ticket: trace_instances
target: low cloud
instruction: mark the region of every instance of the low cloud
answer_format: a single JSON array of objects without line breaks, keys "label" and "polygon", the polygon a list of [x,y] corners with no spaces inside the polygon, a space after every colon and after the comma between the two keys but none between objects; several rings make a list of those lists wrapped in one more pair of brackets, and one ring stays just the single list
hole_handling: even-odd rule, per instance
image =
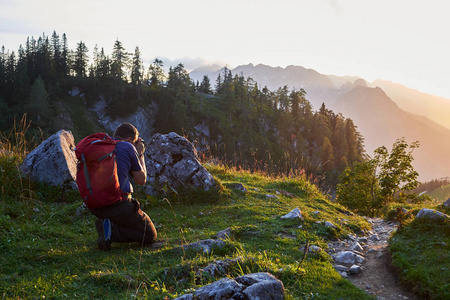
[{"label": "low cloud", "polygon": [[224,65],[225,67],[226,63],[217,61],[212,62],[207,60],[203,58],[194,58],[186,57],[174,59],[171,59],[167,57],[163,56],[157,56],[150,60],[144,63],[148,65],[154,62],[155,59],[158,59],[162,61],[164,65],[164,68],[168,70],[170,67],[174,67],[181,63],[188,72],[189,72],[199,67],[207,65],[211,65],[215,64],[220,66]]},{"label": "low cloud", "polygon": [[339,0],[327,0],[331,7],[335,12],[336,14],[341,15],[343,12],[343,8]]}]

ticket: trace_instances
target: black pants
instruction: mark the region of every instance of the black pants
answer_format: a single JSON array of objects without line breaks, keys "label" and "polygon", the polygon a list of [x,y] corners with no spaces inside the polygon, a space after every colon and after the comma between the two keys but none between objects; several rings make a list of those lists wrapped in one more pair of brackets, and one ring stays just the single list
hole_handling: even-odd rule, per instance
[{"label": "black pants", "polygon": [[150,244],[156,240],[157,234],[154,224],[148,215],[140,209],[140,203],[135,199],[127,199],[129,200],[119,201],[111,205],[104,207],[89,210],[97,217],[100,218],[108,218],[112,223],[112,227],[111,242],[122,243],[139,242],[137,243]]}]

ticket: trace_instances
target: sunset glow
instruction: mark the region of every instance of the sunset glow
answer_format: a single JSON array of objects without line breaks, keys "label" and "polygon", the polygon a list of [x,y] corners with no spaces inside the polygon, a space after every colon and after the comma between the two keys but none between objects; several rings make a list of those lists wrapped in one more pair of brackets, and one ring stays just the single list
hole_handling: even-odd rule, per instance
[{"label": "sunset glow", "polygon": [[346,75],[357,75],[369,81],[380,79],[390,80],[427,93],[450,98],[450,69],[450,41],[447,37],[447,30],[450,26],[445,1],[386,1],[328,0],[316,1],[294,0],[266,1],[244,0],[218,1],[204,0],[182,1],[111,1],[1,0],[0,5],[0,44],[10,51],[17,51],[19,45],[25,43],[27,37],[39,37],[44,33],[50,37],[54,29],[59,35],[66,33],[72,49],[80,39],[85,42],[91,53],[96,44],[110,54],[115,39],[119,39],[130,53],[138,45],[147,65],[156,58],[162,59],[167,66],[182,62],[188,70],[205,63],[234,66],[251,63],[285,67],[289,65],[298,65],[314,69],[323,74]]}]

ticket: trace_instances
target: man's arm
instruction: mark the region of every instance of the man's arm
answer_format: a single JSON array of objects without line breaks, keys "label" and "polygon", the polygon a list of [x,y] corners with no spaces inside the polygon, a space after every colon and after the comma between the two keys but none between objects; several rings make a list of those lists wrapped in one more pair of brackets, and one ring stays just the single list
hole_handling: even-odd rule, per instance
[{"label": "man's arm", "polygon": [[135,147],[138,154],[140,166],[141,166],[141,170],[139,171],[132,171],[132,176],[135,182],[140,185],[144,185],[146,181],[147,173],[144,155],[145,147],[141,139],[139,137],[139,141],[136,143]]}]

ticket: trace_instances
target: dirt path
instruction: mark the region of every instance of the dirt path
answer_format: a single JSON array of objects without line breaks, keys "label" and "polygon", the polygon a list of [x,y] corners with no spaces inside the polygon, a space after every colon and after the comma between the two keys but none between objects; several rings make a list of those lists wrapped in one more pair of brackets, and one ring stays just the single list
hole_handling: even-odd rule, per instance
[{"label": "dirt path", "polygon": [[392,232],[396,229],[396,225],[388,221],[388,223],[381,219],[368,219],[372,226],[371,236],[363,247],[363,253],[366,260],[361,265],[362,269],[361,273],[348,276],[348,280],[368,293],[375,296],[381,300],[402,299],[417,300],[421,299],[406,288],[400,285],[394,271],[391,266],[391,258],[387,241]]}]

